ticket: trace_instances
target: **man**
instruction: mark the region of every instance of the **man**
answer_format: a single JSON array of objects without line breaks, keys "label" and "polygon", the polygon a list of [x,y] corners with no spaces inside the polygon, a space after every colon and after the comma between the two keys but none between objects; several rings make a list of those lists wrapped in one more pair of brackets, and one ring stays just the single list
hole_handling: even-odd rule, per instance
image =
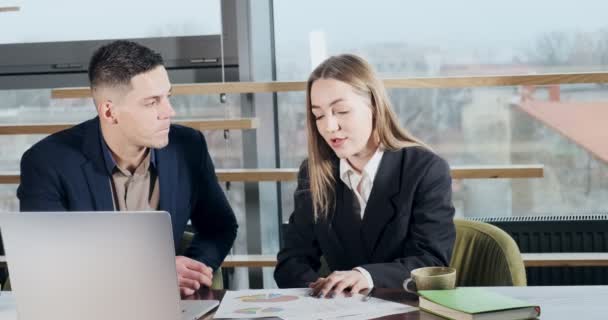
[{"label": "man", "polygon": [[238,229],[233,211],[218,183],[203,135],[198,131],[169,123],[175,112],[170,103],[171,85],[161,56],[150,49],[133,42],[115,41],[98,49],[92,56],[89,67],[89,79],[98,117],[43,139],[26,152],[21,159],[21,183],[17,191],[21,211],[107,211],[164,210],[170,212],[175,243],[179,244],[189,219],[195,230],[195,236],[185,256],[176,256],[176,263],[181,295],[190,295],[202,286],[211,286],[213,271],[219,267],[233,244]]}]

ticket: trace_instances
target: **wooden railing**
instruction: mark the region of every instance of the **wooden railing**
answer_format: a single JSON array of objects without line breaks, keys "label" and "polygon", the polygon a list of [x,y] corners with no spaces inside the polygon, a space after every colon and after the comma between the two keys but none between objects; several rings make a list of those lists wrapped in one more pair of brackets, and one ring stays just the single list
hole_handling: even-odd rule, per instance
[{"label": "wooden railing", "polygon": [[[174,123],[200,130],[239,130],[256,129],[258,126],[258,122],[256,118],[236,118],[234,119],[212,119],[196,120],[198,119],[180,120],[174,122]],[[20,124],[0,125],[0,135],[31,134],[50,134],[70,128],[77,124],[57,123],[48,123],[46,124]]]},{"label": "wooden railing", "polygon": [[[480,166],[451,166],[451,173],[453,179],[485,179],[506,178],[510,179],[515,178],[542,178],[544,175],[544,166],[539,164],[532,165]],[[247,182],[270,181],[287,181],[296,180],[298,171],[296,168],[283,168],[281,169],[217,169],[216,173],[220,181],[242,181]]]},{"label": "wooden railing", "polygon": [[14,172],[2,171],[4,172],[0,172],[0,184],[19,184],[20,182],[20,176],[19,172]]},{"label": "wooden railing", "polygon": [[[544,174],[544,167],[541,165],[515,165],[511,166],[481,166],[477,167],[473,166],[453,166],[451,169],[451,174],[454,179],[487,179],[506,178],[510,179],[517,178],[541,178]],[[220,182],[252,182],[275,181],[293,181],[297,179],[298,168],[278,168],[259,169],[217,169],[216,174]],[[19,172],[0,172],[0,184],[18,184],[20,180]]]},{"label": "wooden railing", "polygon": [[[584,253],[525,253],[521,254],[525,267],[608,267],[608,253],[603,252],[599,253],[586,252]],[[228,255],[221,266],[227,268],[242,267],[275,267],[277,263],[276,255],[250,254],[242,254],[238,255]],[[6,263],[6,256],[0,256],[0,265]]]},{"label": "wooden railing", "polygon": [[219,181],[226,182],[252,182],[275,181],[291,181],[296,180],[298,169],[292,168],[273,168],[267,169],[257,168],[255,169],[216,169],[216,174]]},{"label": "wooden railing", "polygon": [[6,6],[4,7],[0,6],[0,13],[3,12],[15,12],[20,11],[20,7],[18,6]]},{"label": "wooden railing", "polygon": [[228,255],[222,264],[222,267],[226,268],[243,267],[275,267],[277,263],[276,255],[269,255],[247,254],[242,254],[240,255]]},{"label": "wooden railing", "polygon": [[604,252],[578,252],[574,253],[523,253],[522,256],[525,267],[608,267],[608,253]]},{"label": "wooden railing", "polygon": [[[608,267],[608,253],[592,253],[588,252],[586,253],[527,253],[521,254],[525,267]],[[277,265],[276,255],[266,255],[253,254],[249,255],[229,255],[221,266],[225,267],[273,267]]]},{"label": "wooden railing", "polygon": [[[527,85],[547,85],[593,83],[608,83],[608,72],[591,72],[589,73],[568,73],[558,74],[524,75],[480,76],[454,77],[436,77],[389,79],[382,80],[387,88],[452,88],[475,87],[510,86]],[[229,93],[260,93],[302,91],[306,90],[306,82],[228,82],[224,83],[208,83],[174,84],[172,88],[172,95],[199,95]],[[51,95],[53,99],[76,98],[85,98],[91,95],[89,87],[77,87],[75,88],[58,88],[52,90]]]},{"label": "wooden railing", "polygon": [[544,166],[539,164],[533,165],[515,165],[493,166],[488,165],[482,166],[451,166],[451,174],[453,179],[488,179],[503,178],[507,179],[518,178],[542,178],[544,175]]}]

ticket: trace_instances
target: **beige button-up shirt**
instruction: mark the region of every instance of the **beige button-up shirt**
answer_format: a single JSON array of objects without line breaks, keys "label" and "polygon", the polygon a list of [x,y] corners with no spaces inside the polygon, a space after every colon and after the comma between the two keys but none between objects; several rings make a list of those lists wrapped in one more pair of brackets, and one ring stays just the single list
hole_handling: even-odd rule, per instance
[{"label": "beige button-up shirt", "polygon": [[121,167],[116,164],[113,171],[111,179],[113,194],[113,199],[115,210],[124,211],[144,211],[157,210],[159,203],[159,183],[156,172],[156,169],[152,167],[150,159],[151,155],[150,149],[145,158],[134,171],[133,173]]}]

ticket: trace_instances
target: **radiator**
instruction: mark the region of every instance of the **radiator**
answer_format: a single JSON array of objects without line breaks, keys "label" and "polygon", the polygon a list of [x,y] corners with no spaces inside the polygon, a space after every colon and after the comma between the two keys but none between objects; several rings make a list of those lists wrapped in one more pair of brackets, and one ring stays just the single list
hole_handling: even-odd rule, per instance
[{"label": "radiator", "polygon": [[[522,253],[567,252],[608,252],[608,215],[575,215],[571,216],[531,216],[466,218],[470,220],[481,221],[492,224],[504,230],[512,236]],[[608,267],[530,267],[526,269],[528,285],[593,285],[608,284]]]}]

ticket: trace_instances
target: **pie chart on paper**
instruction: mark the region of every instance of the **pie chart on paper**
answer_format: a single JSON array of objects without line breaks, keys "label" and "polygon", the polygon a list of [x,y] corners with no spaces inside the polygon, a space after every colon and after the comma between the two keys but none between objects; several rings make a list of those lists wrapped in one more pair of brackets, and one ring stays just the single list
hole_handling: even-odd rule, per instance
[{"label": "pie chart on paper", "polygon": [[262,308],[260,307],[250,307],[252,308],[247,308],[239,309],[234,311],[235,313],[240,314],[253,315],[261,313],[275,313],[279,312],[284,311],[284,309],[275,307]]}]

